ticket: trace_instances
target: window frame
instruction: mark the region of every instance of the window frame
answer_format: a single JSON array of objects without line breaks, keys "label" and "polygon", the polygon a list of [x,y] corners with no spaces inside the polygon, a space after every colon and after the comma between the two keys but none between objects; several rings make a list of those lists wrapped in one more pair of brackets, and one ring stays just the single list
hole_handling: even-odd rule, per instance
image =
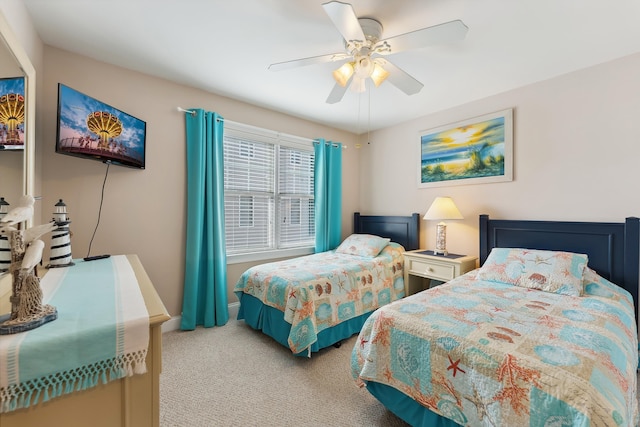
[{"label": "window frame", "polygon": [[[280,232],[280,224],[278,220],[282,206],[280,206],[280,193],[278,193],[277,184],[279,177],[279,170],[280,164],[278,152],[281,146],[309,152],[314,154],[314,140],[297,136],[291,135],[249,125],[234,122],[232,123],[225,121],[224,135],[237,138],[272,144],[276,147],[276,164],[273,172],[275,177],[274,186],[274,201],[275,205],[274,218],[274,223],[272,230],[278,237]],[[233,264],[257,261],[270,260],[311,254],[315,252],[315,243],[310,245],[292,248],[283,248],[231,254],[227,254],[227,264]],[[299,208],[302,209],[303,202],[299,202]],[[313,194],[309,200],[314,199]]]}]

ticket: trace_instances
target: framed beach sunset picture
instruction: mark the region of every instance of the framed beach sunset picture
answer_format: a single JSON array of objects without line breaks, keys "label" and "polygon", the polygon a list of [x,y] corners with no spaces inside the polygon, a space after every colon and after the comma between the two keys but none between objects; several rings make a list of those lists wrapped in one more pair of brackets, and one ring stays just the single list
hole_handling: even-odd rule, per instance
[{"label": "framed beach sunset picture", "polygon": [[513,171],[513,109],[508,109],[420,132],[419,187],[425,188],[430,187],[512,181]]}]

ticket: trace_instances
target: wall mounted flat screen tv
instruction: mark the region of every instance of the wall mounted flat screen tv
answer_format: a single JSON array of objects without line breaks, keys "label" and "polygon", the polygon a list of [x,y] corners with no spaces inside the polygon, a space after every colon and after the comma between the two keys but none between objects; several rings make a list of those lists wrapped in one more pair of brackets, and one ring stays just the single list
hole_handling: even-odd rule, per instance
[{"label": "wall mounted flat screen tv", "polygon": [[60,83],[58,93],[58,121],[56,143],[56,152],[88,159],[98,160],[107,163],[134,168],[145,169],[146,122],[132,116]]},{"label": "wall mounted flat screen tv", "polygon": [[17,77],[13,78],[0,78],[0,150],[20,150],[24,149],[24,133],[25,99],[24,94],[25,88],[24,77]]}]

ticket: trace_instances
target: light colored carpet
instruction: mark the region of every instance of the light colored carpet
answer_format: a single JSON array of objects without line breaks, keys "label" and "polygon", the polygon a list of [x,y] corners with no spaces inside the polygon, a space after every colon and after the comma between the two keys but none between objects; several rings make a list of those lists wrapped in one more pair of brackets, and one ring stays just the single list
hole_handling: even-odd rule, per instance
[{"label": "light colored carpet", "polygon": [[270,338],[250,328],[242,321],[237,321],[233,312],[231,319],[225,326],[206,329],[200,328],[190,332],[173,331],[163,334],[163,371],[160,378],[160,427],[212,427],[251,426],[350,427],[369,426],[404,427],[408,425],[388,411],[364,389],[357,388],[350,374],[350,355],[357,336],[345,341],[340,348],[330,348],[314,354],[311,359],[295,357],[288,350]]},{"label": "light colored carpet", "polygon": [[293,356],[289,350],[233,317],[225,326],[205,329],[199,328],[190,332],[174,331],[163,334],[163,371],[160,378],[160,427],[259,426],[318,426],[353,427],[364,426],[407,427],[405,423],[388,411],[366,390],[357,387],[350,374],[350,355],[357,336],[345,341],[340,348],[329,348],[314,354],[311,359]]}]

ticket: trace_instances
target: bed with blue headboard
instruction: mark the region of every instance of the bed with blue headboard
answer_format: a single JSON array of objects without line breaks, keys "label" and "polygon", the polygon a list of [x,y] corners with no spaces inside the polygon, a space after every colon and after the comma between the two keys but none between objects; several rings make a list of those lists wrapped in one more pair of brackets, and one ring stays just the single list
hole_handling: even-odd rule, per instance
[{"label": "bed with blue headboard", "polygon": [[481,214],[479,221],[481,267],[440,286],[421,292],[376,310],[365,323],[352,352],[352,373],[356,381],[399,417],[415,426],[502,425],[638,425],[636,372],[638,365],[637,317],[640,251],[640,223],[638,218],[630,217],[621,222],[590,222],[495,220]]},{"label": "bed with blue headboard", "polygon": [[344,240],[338,248],[323,253],[255,266],[245,271],[238,281],[234,290],[240,301],[238,319],[271,337],[297,355],[309,356],[323,348],[338,344],[344,339],[358,333],[367,317],[378,307],[404,296],[403,261],[403,251],[419,249],[419,232],[420,216],[416,213],[409,216],[386,216],[362,215],[357,212],[354,216],[353,235]]}]

